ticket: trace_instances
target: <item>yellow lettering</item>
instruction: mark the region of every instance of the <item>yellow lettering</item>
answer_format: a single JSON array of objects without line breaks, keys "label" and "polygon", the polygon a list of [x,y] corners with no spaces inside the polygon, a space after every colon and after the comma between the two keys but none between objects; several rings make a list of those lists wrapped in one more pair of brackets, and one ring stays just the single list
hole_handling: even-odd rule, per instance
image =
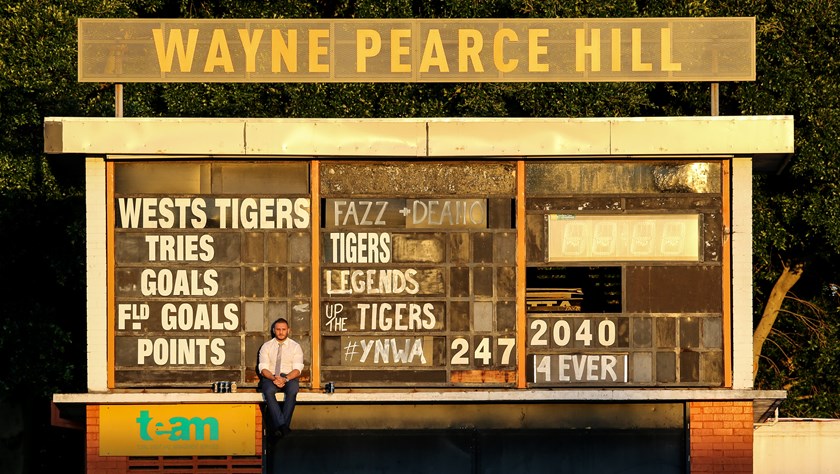
[{"label": "yellow lettering", "polygon": [[420,73],[429,72],[430,67],[434,66],[438,68],[440,72],[444,73],[449,72],[449,68],[444,49],[439,29],[430,29],[428,33],[420,65]]},{"label": "yellow lettering", "polygon": [[617,72],[621,71],[621,30],[618,28],[612,28],[611,31],[611,69],[613,72]]},{"label": "yellow lettering", "polygon": [[239,29],[238,31],[245,54],[246,58],[246,72],[256,72],[256,53],[263,33],[263,29],[255,29],[253,33],[253,37],[249,37],[248,30],[246,29]]},{"label": "yellow lettering", "polygon": [[494,63],[497,70],[501,72],[511,72],[515,70],[518,65],[518,59],[512,59],[505,62],[504,51],[505,40],[514,41],[518,41],[518,36],[514,30],[507,28],[503,28],[498,31],[494,37]]},{"label": "yellow lettering", "polygon": [[591,70],[594,72],[600,71],[600,29],[591,29],[591,43],[587,45],[585,41],[585,35],[586,31],[583,29],[576,29],[576,72],[586,72],[586,65],[585,56],[590,54]]},{"label": "yellow lettering", "polygon": [[214,72],[215,68],[220,66],[224,68],[224,72],[229,73],[234,71],[233,66],[225,34],[223,29],[214,29],[204,69],[205,74]]},{"label": "yellow lettering", "polygon": [[472,62],[474,71],[479,73],[484,71],[479,55],[483,47],[483,39],[480,31],[473,29],[459,29],[458,41],[459,63],[459,72],[468,72],[469,66],[469,62]]},{"label": "yellow lettering", "polygon": [[641,57],[641,48],[642,44],[641,33],[641,28],[633,28],[632,31],[631,43],[632,59],[632,71],[637,72],[652,71],[652,64],[642,62]]},{"label": "yellow lettering", "polygon": [[402,64],[401,58],[410,53],[410,46],[402,46],[402,39],[410,38],[411,33],[411,29],[392,29],[390,38],[391,44],[390,48],[391,52],[391,73],[404,72],[411,72],[411,64]]},{"label": "yellow lettering", "polygon": [[[356,71],[362,73],[367,72],[366,63],[367,65],[367,59],[378,55],[381,49],[381,36],[377,31],[370,29],[357,29],[356,64]],[[370,46],[367,45],[370,41]]]},{"label": "yellow lettering", "polygon": [[271,56],[272,60],[271,71],[275,73],[281,72],[281,58],[288,72],[297,72],[297,29],[291,29],[287,31],[288,43],[284,40],[280,30],[273,29],[271,41],[272,45],[272,52]]},{"label": "yellow lettering", "polygon": [[548,37],[549,33],[548,29],[529,29],[529,72],[549,72],[549,64],[539,62],[540,56],[547,55],[547,46],[539,44],[539,39]]},{"label": "yellow lettering", "polygon": [[671,28],[662,28],[660,33],[661,39],[661,71],[681,71],[681,63],[676,63],[672,62],[672,45]]},{"label": "yellow lettering", "polygon": [[322,64],[319,62],[319,58],[328,54],[328,46],[321,46],[319,43],[321,39],[329,38],[329,30],[323,29],[311,29],[309,32],[309,71],[314,73],[323,72],[325,73],[329,72],[329,64]]},{"label": "yellow lettering", "polygon": [[198,29],[188,29],[188,41],[185,47],[180,29],[171,29],[169,36],[169,40],[164,52],[164,41],[162,29],[153,29],[152,31],[156,50],[161,72],[166,73],[171,72],[173,59],[177,51],[179,62],[180,72],[190,72],[194,56],[198,35]]}]

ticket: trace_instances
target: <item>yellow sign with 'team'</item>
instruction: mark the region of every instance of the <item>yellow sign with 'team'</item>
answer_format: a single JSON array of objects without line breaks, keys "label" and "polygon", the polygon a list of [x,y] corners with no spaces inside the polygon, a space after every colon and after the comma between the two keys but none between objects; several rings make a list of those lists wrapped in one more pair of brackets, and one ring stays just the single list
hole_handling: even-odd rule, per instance
[{"label": "yellow sign with 'team'", "polygon": [[100,456],[162,456],[205,455],[256,455],[255,409],[253,405],[219,404],[174,404],[170,405],[104,405],[100,407]]}]

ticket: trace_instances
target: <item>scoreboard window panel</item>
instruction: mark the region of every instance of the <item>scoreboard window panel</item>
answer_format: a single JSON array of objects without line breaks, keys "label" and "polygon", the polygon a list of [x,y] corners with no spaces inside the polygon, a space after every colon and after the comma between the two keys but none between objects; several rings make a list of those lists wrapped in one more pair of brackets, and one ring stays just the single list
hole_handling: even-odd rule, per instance
[{"label": "scoreboard window panel", "polygon": [[720,386],[723,379],[723,197],[722,161],[672,161],[592,162],[526,162],[525,244],[526,258],[526,375],[530,386]]},{"label": "scoreboard window panel", "polygon": [[517,364],[515,346],[516,235],[513,229],[515,202],[515,165],[508,162],[438,162],[348,163],[338,161],[321,163],[321,203],[324,217],[321,223],[321,310],[322,374],[351,386],[380,385],[513,386]]},{"label": "scoreboard window panel", "polygon": [[308,384],[310,371],[311,239],[308,162],[283,162],[169,161],[155,160],[112,163],[114,178],[112,238],[114,259],[113,276],[114,379],[117,387],[209,387],[213,381],[236,381],[241,387],[257,382],[254,367],[257,347],[268,337],[268,325],[279,316],[290,320],[306,355],[302,383]]}]

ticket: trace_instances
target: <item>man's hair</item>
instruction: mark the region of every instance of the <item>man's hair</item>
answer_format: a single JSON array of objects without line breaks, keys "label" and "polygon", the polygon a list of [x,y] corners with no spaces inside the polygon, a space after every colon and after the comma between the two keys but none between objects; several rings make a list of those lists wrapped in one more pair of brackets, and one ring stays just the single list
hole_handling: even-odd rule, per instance
[{"label": "man's hair", "polygon": [[289,327],[290,327],[289,323],[285,318],[281,317],[280,317],[273,322],[270,327],[270,335],[273,339],[274,335],[274,329],[277,323],[284,323]]}]

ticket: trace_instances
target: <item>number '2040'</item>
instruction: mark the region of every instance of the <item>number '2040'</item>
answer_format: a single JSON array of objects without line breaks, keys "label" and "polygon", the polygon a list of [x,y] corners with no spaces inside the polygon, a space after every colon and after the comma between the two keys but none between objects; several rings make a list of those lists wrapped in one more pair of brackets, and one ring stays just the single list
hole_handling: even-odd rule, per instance
[{"label": "number '2040'", "polygon": [[548,318],[546,319],[533,319],[530,323],[531,337],[529,343],[530,347],[550,346],[565,347],[574,342],[576,346],[591,347],[596,342],[599,347],[610,347],[616,344],[616,326],[615,322],[607,319],[593,320],[586,318],[576,318],[572,320]]}]

